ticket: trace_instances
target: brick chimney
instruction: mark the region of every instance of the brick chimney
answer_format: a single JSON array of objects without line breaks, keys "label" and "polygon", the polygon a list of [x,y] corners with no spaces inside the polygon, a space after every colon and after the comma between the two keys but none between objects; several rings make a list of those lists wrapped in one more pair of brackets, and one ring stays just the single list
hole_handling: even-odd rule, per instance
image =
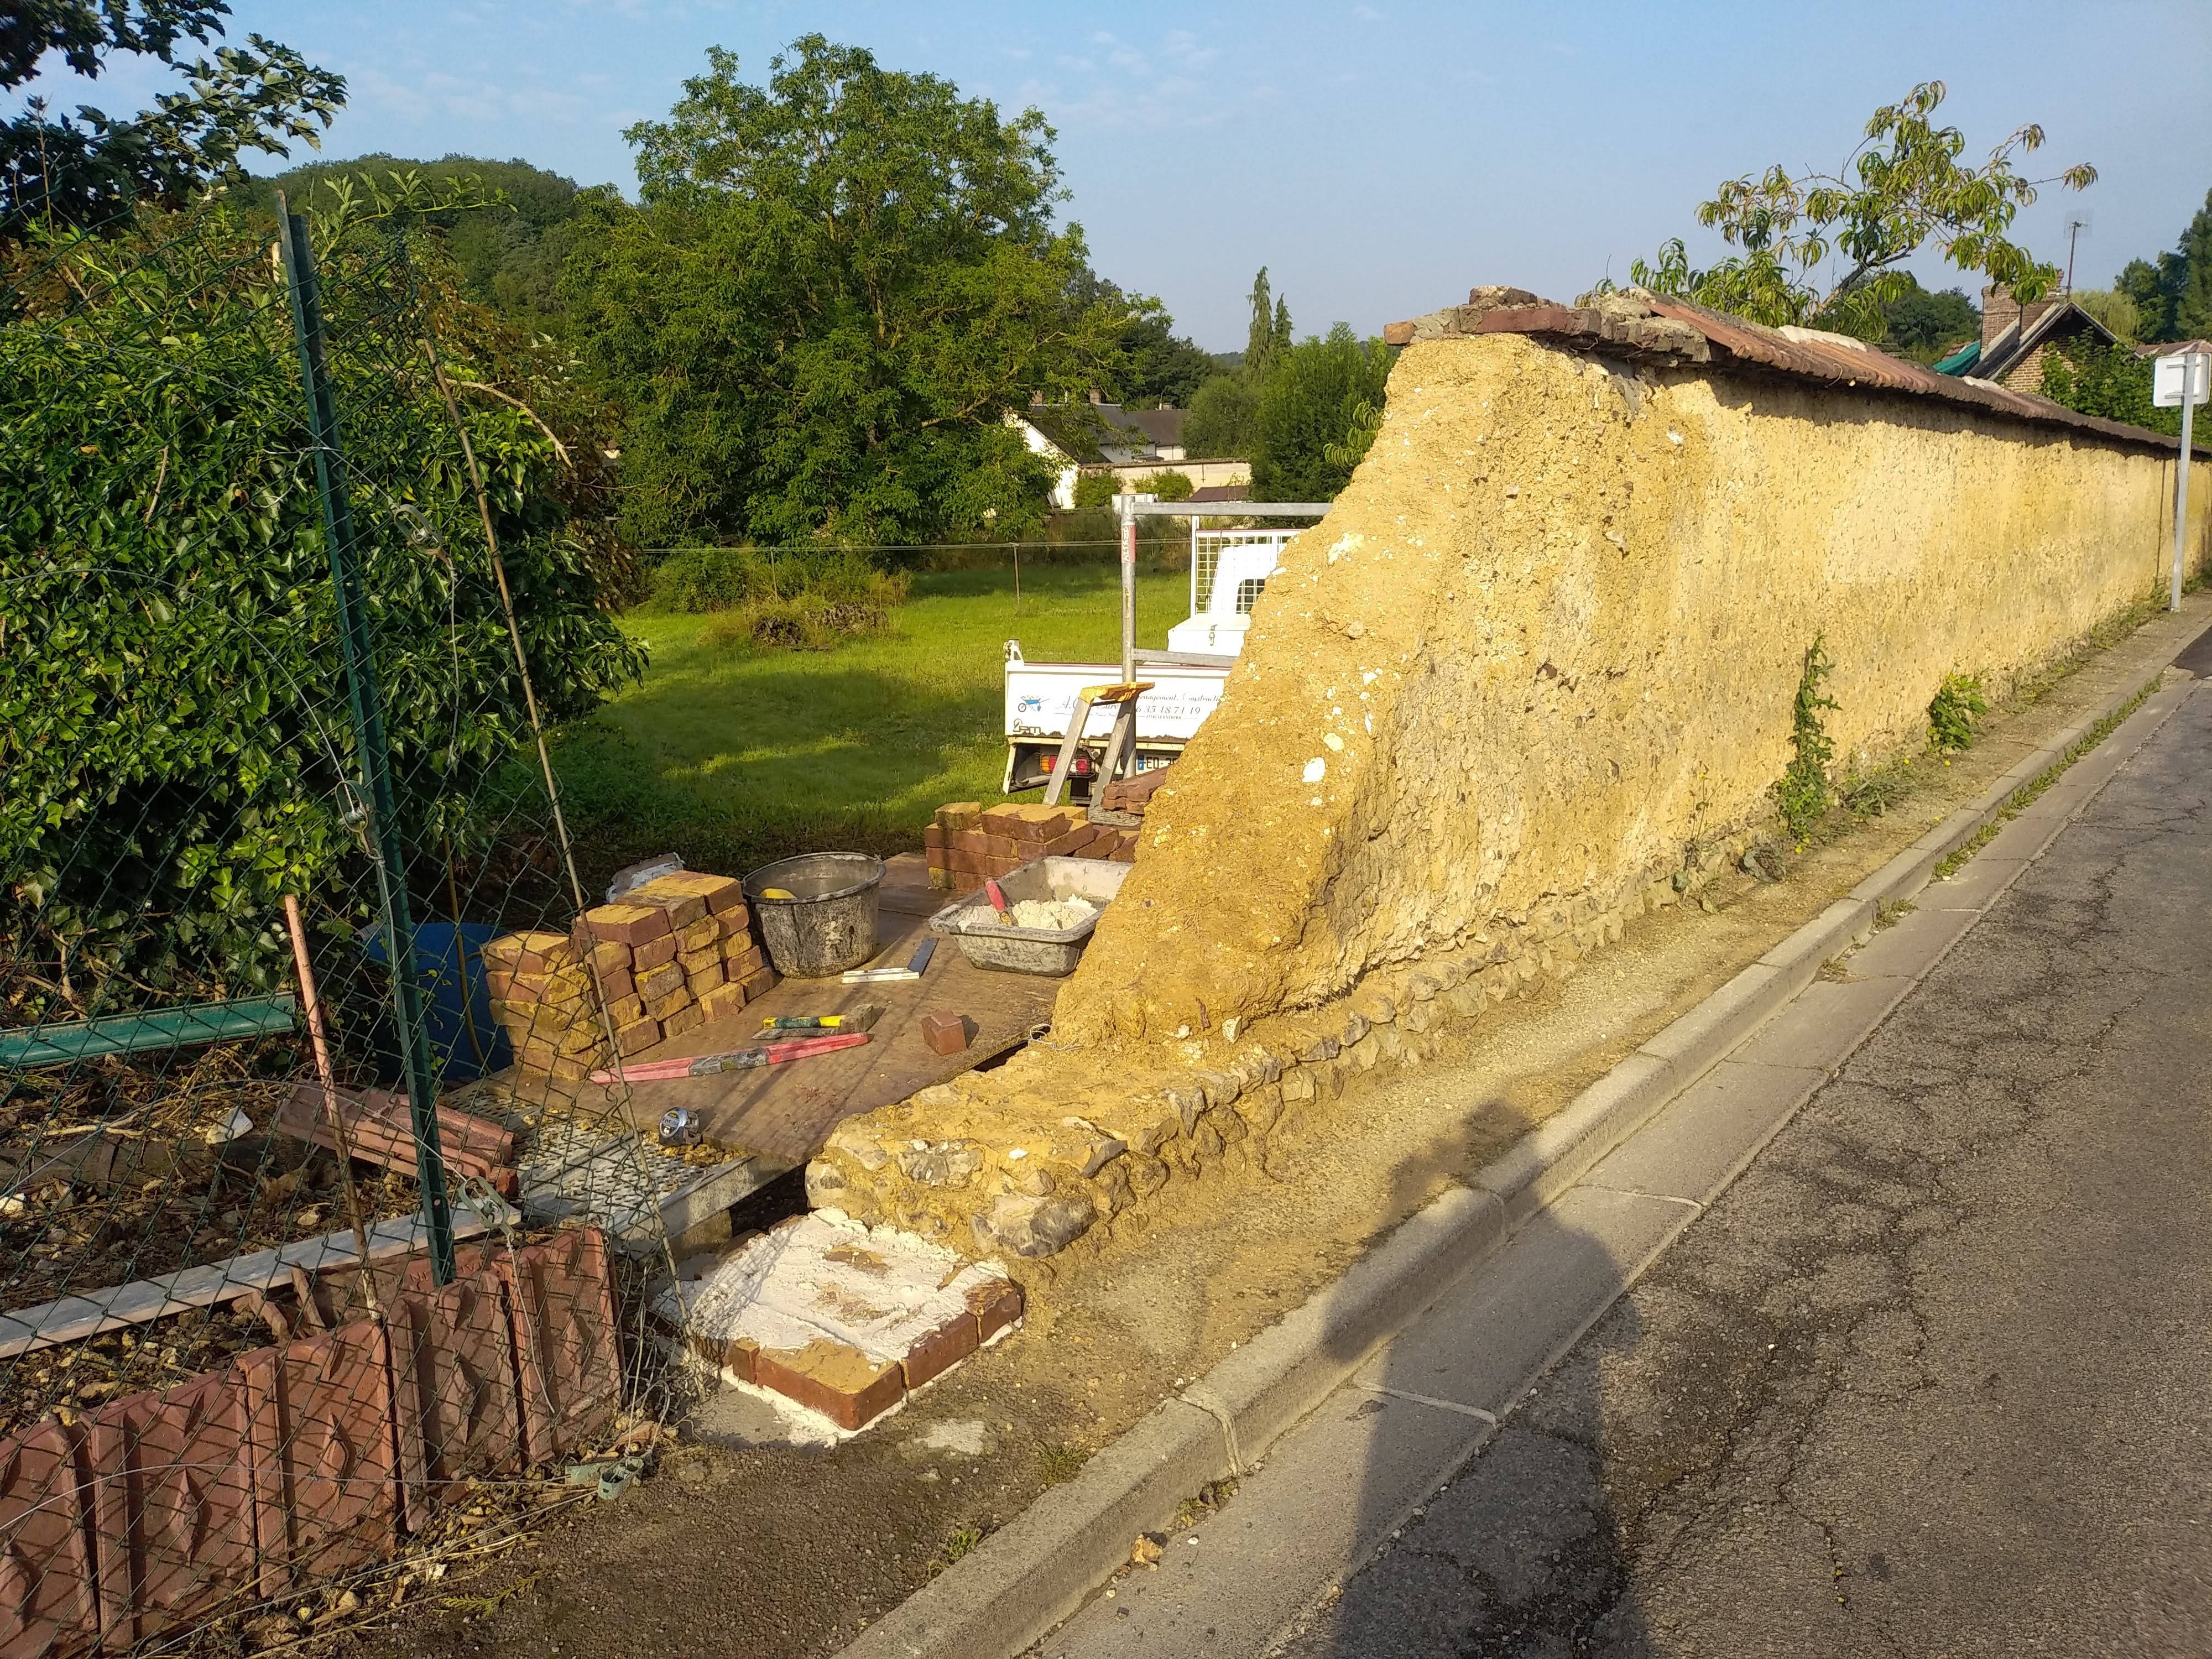
[{"label": "brick chimney", "polygon": [[1985,352],[1998,337],[2021,316],[2021,307],[2005,284],[1990,284],[1982,289],[1982,319],[1980,343]]}]

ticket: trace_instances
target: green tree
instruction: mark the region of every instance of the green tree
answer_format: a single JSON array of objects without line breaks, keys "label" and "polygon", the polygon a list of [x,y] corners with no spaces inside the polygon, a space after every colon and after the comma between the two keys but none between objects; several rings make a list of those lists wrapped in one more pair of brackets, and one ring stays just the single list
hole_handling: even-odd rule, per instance
[{"label": "green tree", "polygon": [[[182,67],[186,89],[158,94],[154,108],[121,120],[84,105],[72,117],[55,112],[43,97],[27,97],[19,113],[0,123],[0,239],[18,236],[30,225],[84,227],[127,223],[134,206],[147,202],[174,209],[210,181],[245,178],[238,157],[246,149],[284,156],[293,138],[314,147],[344,100],[344,79],[309,64],[292,49],[252,33],[243,48],[225,46]],[[0,93],[29,83],[46,52],[56,52],[77,76],[96,80],[117,54],[174,64],[180,41],[210,42],[230,9],[222,0],[24,0],[0,15]]]},{"label": "green tree", "polygon": [[1329,500],[1343,488],[1376,429],[1375,412],[1384,406],[1388,378],[1396,352],[1378,339],[1359,341],[1347,325],[1339,322],[1326,338],[1311,337],[1278,354],[1257,398],[1252,458],[1253,493],[1258,500]]},{"label": "green tree", "polygon": [[1267,267],[1262,266],[1256,274],[1254,287],[1248,297],[1251,313],[1248,331],[1248,344],[1242,359],[1242,373],[1255,385],[1264,382],[1275,359],[1292,345],[1291,322],[1285,299],[1272,294]]},{"label": "green tree", "polygon": [[[270,264],[268,222],[220,200],[181,214],[151,212],[110,237],[45,234],[14,262],[15,312],[0,328],[0,1002],[10,1024],[39,1013],[95,1013],[110,983],[223,995],[282,981],[284,947],[266,927],[282,892],[363,890],[358,845],[343,815],[355,770],[317,483],[283,279]],[[500,830],[495,786],[531,742],[526,713],[459,440],[420,346],[434,335],[481,465],[527,659],[546,719],[576,720],[641,670],[642,654],[605,611],[596,544],[608,509],[595,430],[544,356],[464,300],[434,234],[398,231],[394,202],[356,196],[346,213],[319,218],[315,235],[362,568],[404,829],[417,848],[480,854]]]},{"label": "green tree", "polygon": [[632,126],[643,206],[598,204],[563,277],[583,362],[623,410],[623,523],[648,546],[705,535],[867,544],[923,542],[992,524],[1001,533],[1041,522],[1052,473],[1005,422],[1035,391],[1075,398],[1117,378],[1127,309],[1070,302],[1088,269],[1079,227],[1054,228],[1053,204],[1064,197],[1048,126],[1034,109],[1010,120],[935,76],[884,70],[868,52],[808,35],[773,61],[766,87],[743,82],[734,54],[714,50],[708,74],[690,80],[669,118]]},{"label": "green tree", "polygon": [[586,195],[573,180],[518,159],[501,161],[453,154],[435,161],[409,160],[377,153],[342,162],[315,162],[252,181],[246,193],[255,205],[273,210],[275,195],[281,190],[297,210],[324,210],[337,187],[354,185],[364,173],[381,179],[404,174],[436,189],[466,182],[475,187],[483,204],[445,209],[426,216],[442,233],[467,298],[489,306],[515,326],[534,332],[562,334],[568,319],[557,292],[561,270],[575,241],[575,224]]},{"label": "green tree", "polygon": [[1126,295],[1117,285],[1087,271],[1071,289],[1070,300],[1076,315],[1099,305],[1126,316],[1116,342],[1124,365],[1106,389],[1116,401],[1129,408],[1188,407],[1199,386],[1216,370],[1212,358],[1189,340],[1173,334],[1174,320],[1160,301],[1149,296]]},{"label": "green tree", "polygon": [[2080,289],[2071,294],[2072,301],[2109,329],[2124,342],[2137,342],[2142,338],[2142,319],[2136,303],[2127,293],[2116,289],[2107,290]]},{"label": "green tree", "polygon": [[1254,439],[1257,395],[1251,380],[1241,372],[1213,374],[1204,381],[1192,398],[1189,415],[1183,427],[1184,448],[1189,455],[1200,458],[1249,458]]},{"label": "green tree", "polygon": [[[2041,297],[2061,280],[2057,267],[2038,260],[2008,237],[2017,212],[2051,182],[2078,191],[2095,181],[2095,169],[2081,163],[2046,179],[2028,179],[2017,172],[2016,159],[2041,149],[2045,134],[2034,124],[2018,128],[1977,167],[1960,164],[1966,140],[1956,127],[1936,127],[1932,116],[1947,94],[1942,82],[1929,82],[1874,112],[1858,147],[1835,173],[1794,175],[1781,166],[1725,182],[1696,210],[1698,222],[1741,250],[1705,270],[1693,269],[1680,238],[1664,243],[1655,263],[1637,260],[1631,270],[1635,283],[1770,325],[1817,324],[1869,337],[1882,327],[1881,308],[1904,294],[1908,275],[1898,268],[1930,240],[1958,270],[1984,272],[2024,300]],[[1834,256],[1841,273],[1824,285],[1815,278]]]},{"label": "green tree", "polygon": [[2146,342],[2166,342],[2187,338],[2212,337],[2212,191],[2208,191],[2204,205],[2193,216],[2173,251],[2158,255],[2155,260],[2131,259],[2114,280],[2114,291],[2134,304],[2139,321],[2138,338]]},{"label": "green tree", "polygon": [[2044,357],[2042,394],[2060,404],[2084,413],[2179,435],[2180,410],[2174,408],[2158,408],[2153,404],[2153,362],[2125,345],[2078,337],[2061,343]]}]

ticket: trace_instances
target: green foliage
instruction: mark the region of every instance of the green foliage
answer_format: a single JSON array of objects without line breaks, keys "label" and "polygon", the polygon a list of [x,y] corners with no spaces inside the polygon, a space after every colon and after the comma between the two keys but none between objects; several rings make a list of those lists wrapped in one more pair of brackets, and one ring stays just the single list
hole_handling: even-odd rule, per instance
[{"label": "green foliage", "polygon": [[1990,711],[1980,675],[1953,673],[1945,677],[1928,707],[1930,745],[1942,753],[1965,750],[1973,744],[1975,723]]},{"label": "green foliage", "polygon": [[1385,399],[1387,381],[1396,353],[1377,338],[1361,343],[1341,322],[1324,338],[1310,338],[1277,355],[1260,389],[1255,416],[1252,490],[1256,500],[1328,500],[1345,487],[1355,463],[1340,459],[1365,447],[1360,437]]},{"label": "green foliage", "polygon": [[1172,471],[1161,471],[1138,479],[1130,488],[1134,493],[1156,495],[1161,501],[1170,501],[1187,500],[1194,493],[1195,487],[1186,473]]},{"label": "green foliage", "polygon": [[1086,270],[1070,289],[1069,303],[1076,317],[1098,306],[1125,318],[1115,342],[1121,364],[1104,389],[1111,399],[1129,409],[1185,408],[1200,385],[1216,370],[1212,358],[1188,339],[1174,335],[1173,321],[1164,305],[1154,297],[1126,295],[1118,286]]},{"label": "green foliage", "polygon": [[829,649],[843,640],[881,631],[908,592],[905,575],[882,572],[861,555],[843,550],[793,551],[744,547],[705,546],[678,550],[665,556],[653,575],[654,605],[668,611],[716,614],[702,639],[717,646],[744,641],[762,648]]},{"label": "green foliage", "polygon": [[2135,304],[2139,319],[2139,339],[2155,343],[2212,337],[2212,191],[2208,191],[2204,205],[2193,216],[2173,252],[2159,255],[2155,261],[2132,259],[2115,279],[2114,289]]},{"label": "green foliage", "polygon": [[2179,435],[2180,411],[2178,408],[2158,408],[2152,402],[2154,364],[2123,343],[2108,343],[2084,336],[2057,343],[2042,359],[2042,395],[2077,411]]},{"label": "green foliage", "polygon": [[1294,344],[1286,301],[1272,294],[1267,270],[1264,265],[1258,271],[1248,298],[1251,312],[1247,345],[1238,366],[1245,378],[1255,386],[1264,381],[1279,356]]},{"label": "green foliage", "polygon": [[[15,315],[0,329],[0,969],[10,1024],[35,1013],[87,1013],[132,988],[222,995],[267,986],[286,971],[282,939],[268,931],[281,893],[347,888],[362,854],[345,815],[357,765],[333,628],[331,578],[285,290],[270,260],[270,228],[218,204],[183,216],[149,215],[126,236],[45,235],[18,261]],[[419,345],[433,331],[457,381],[519,386],[550,407],[496,330],[471,317],[434,264],[437,246],[374,207],[317,227],[335,380],[389,740],[400,772],[400,821],[419,846],[481,851],[496,820],[474,810],[528,743],[527,719],[459,446]],[[561,460],[592,441],[575,427],[556,440],[523,409],[471,395],[463,415],[485,477],[530,667],[548,719],[574,720],[642,670],[642,656],[599,611],[590,545],[571,524],[600,487]]]},{"label": "green foliage", "polygon": [[1343,440],[1325,446],[1324,457],[1331,465],[1341,467],[1348,475],[1365,456],[1380,431],[1383,416],[1382,407],[1362,398],[1357,401],[1351,409],[1349,424]]},{"label": "green foliage", "polygon": [[665,120],[632,126],[643,207],[599,201],[563,279],[584,362],[623,410],[623,522],[641,544],[665,545],[699,537],[881,544],[941,540],[989,525],[1016,535],[1040,523],[1054,471],[1004,421],[1036,391],[1077,398],[1117,377],[1127,310],[1070,301],[1087,268],[1080,229],[1053,228],[1052,204],[1062,196],[1050,130],[1034,109],[1010,120],[937,76],[883,70],[869,53],[810,35],[774,61],[766,88],[742,82],[734,55],[717,49]]},{"label": "green foliage", "polygon": [[2072,301],[2112,331],[2123,343],[2139,342],[2142,337],[2143,318],[2135,301],[2127,294],[2116,289],[2104,290],[2076,290],[2070,295]]},{"label": "green foliage", "polygon": [[[243,179],[239,157],[246,149],[283,156],[294,138],[314,147],[345,100],[344,79],[309,64],[292,49],[252,33],[243,48],[225,46],[183,67],[187,89],[157,94],[154,108],[119,120],[87,105],[71,117],[53,112],[43,98],[29,97],[17,114],[0,123],[0,239],[20,237],[29,226],[93,228],[127,223],[133,206],[144,202],[174,210],[210,182]],[[76,74],[96,79],[115,55],[149,57],[170,65],[181,40],[206,43],[223,32],[219,20],[229,9],[217,0],[37,0],[0,18],[0,92],[30,81],[44,52],[57,51]]]},{"label": "green foliage", "polygon": [[1833,756],[1833,744],[1826,730],[1821,714],[1840,706],[1822,690],[1833,667],[1818,633],[1808,648],[1793,704],[1791,735],[1793,758],[1773,789],[1778,811],[1792,836],[1802,844],[1811,834],[1830,806],[1832,797],[1828,772]]},{"label": "green foliage", "polygon": [[1933,363],[1967,341],[1978,337],[1981,323],[1980,309],[1963,291],[1955,288],[1940,292],[1927,291],[1910,273],[1903,273],[1898,295],[1879,305],[1880,331],[1864,337],[1893,355],[1923,363]]},{"label": "green foliage", "polygon": [[573,180],[517,159],[505,161],[452,155],[437,161],[409,160],[377,153],[344,162],[316,162],[251,181],[245,192],[254,207],[273,212],[276,195],[282,191],[296,210],[327,210],[336,189],[361,176],[410,176],[436,188],[465,182],[486,198],[481,205],[451,208],[426,214],[423,222],[441,232],[466,298],[489,307],[513,325],[533,332],[561,334],[568,322],[558,290],[561,270],[576,240],[576,222],[586,198]]},{"label": "green foliage", "polygon": [[1205,380],[1193,397],[1182,432],[1186,453],[1197,458],[1249,457],[1254,441],[1258,396],[1249,378],[1240,372],[1218,374]]},{"label": "green foliage", "polygon": [[1075,507],[1079,512],[1108,507],[1121,487],[1119,480],[1109,471],[1079,472],[1073,493]]},{"label": "green foliage", "polygon": [[[1935,127],[1931,118],[1947,94],[1942,82],[1917,85],[1901,102],[1876,110],[1859,146],[1835,173],[1795,176],[1778,164],[1764,175],[1727,180],[1697,210],[1698,220],[1741,250],[1703,270],[1692,269],[1679,238],[1663,244],[1656,264],[1636,260],[1631,273],[1636,283],[1772,326],[1811,323],[1873,338],[1884,325],[1881,309],[1905,293],[1906,273],[1896,268],[1931,239],[1954,267],[1985,272],[2023,299],[2039,298],[2057,283],[2059,272],[2010,240],[2008,234],[2020,208],[2033,202],[2044,183],[2021,176],[2014,161],[2041,148],[2044,132],[2033,124],[2016,129],[1978,167],[1960,164],[1966,141],[1956,127]],[[2095,181],[2094,168],[2076,164],[2054,180],[2077,191]],[[1824,288],[1815,278],[1835,255],[1841,272]]]}]

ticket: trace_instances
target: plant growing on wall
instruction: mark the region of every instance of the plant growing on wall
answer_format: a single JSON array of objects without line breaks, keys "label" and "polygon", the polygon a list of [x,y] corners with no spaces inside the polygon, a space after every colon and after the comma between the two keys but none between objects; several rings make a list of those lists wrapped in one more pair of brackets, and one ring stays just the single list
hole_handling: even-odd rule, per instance
[{"label": "plant growing on wall", "polygon": [[1823,689],[1833,665],[1825,649],[1824,635],[1817,634],[1806,652],[1793,706],[1791,734],[1792,760],[1773,789],[1778,811],[1792,836],[1802,845],[1832,804],[1828,770],[1834,751],[1821,717],[1823,713],[1840,707]]},{"label": "plant growing on wall", "polygon": [[[1883,310],[1909,292],[1911,279],[1899,267],[1930,240],[1954,265],[2007,284],[2022,301],[2041,297],[2057,287],[2062,274],[2008,237],[2014,217],[2048,184],[2080,191],[2096,180],[2095,168],[2081,163],[2041,180],[2021,176],[2016,161],[2041,149],[2045,136],[2039,125],[2020,126],[1977,167],[1960,165],[1966,141],[1957,127],[1936,127],[1932,118],[1948,94],[1943,82],[1931,80],[1873,113],[1860,145],[1835,172],[1793,174],[1782,166],[1723,182],[1697,210],[1698,220],[1740,250],[1704,270],[1693,269],[1680,238],[1663,244],[1655,262],[1635,261],[1631,272],[1635,283],[1771,326],[1813,324],[1876,338],[1885,326]],[[1824,285],[1818,275],[1834,256],[1840,273]]]},{"label": "plant growing on wall", "polygon": [[1931,746],[1942,753],[1961,750],[1972,746],[1977,720],[1990,712],[1980,676],[1954,673],[1945,677],[1928,708]]}]

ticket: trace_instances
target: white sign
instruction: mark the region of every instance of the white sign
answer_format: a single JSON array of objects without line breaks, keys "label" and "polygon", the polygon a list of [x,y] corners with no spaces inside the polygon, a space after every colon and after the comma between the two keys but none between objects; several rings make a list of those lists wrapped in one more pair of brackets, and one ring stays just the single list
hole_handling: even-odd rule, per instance
[{"label": "white sign", "polygon": [[2166,354],[2154,360],[2154,405],[2160,407],[2180,407],[2186,402],[2201,406],[2208,404],[2208,382],[2212,382],[2212,353],[2190,352]]}]

